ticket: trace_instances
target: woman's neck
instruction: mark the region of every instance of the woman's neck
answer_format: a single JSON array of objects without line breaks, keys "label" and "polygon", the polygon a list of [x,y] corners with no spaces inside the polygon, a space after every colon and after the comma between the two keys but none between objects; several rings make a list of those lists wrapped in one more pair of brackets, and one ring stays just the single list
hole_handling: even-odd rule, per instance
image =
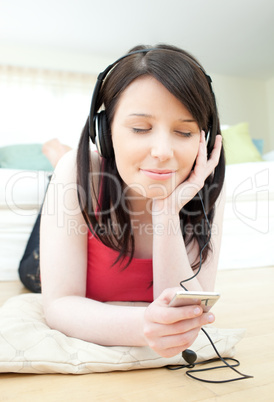
[{"label": "woman's neck", "polygon": [[151,215],[152,199],[144,197],[142,195],[130,188],[127,188],[126,193],[126,198],[128,202],[128,206],[130,215],[132,219],[138,219],[143,220],[145,217],[145,220],[151,220]]}]

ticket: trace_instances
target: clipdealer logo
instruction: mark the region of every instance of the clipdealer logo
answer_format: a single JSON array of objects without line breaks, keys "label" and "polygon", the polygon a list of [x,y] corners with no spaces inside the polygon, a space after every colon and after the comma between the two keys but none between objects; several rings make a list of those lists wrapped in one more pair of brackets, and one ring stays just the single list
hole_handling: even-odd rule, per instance
[{"label": "clipdealer logo", "polygon": [[[232,197],[232,206],[235,216],[246,225],[258,232],[265,234],[269,232],[270,228],[270,203],[269,199],[270,185],[270,180],[269,169],[265,169],[245,179],[235,187]],[[255,201],[250,203],[250,199]]]}]

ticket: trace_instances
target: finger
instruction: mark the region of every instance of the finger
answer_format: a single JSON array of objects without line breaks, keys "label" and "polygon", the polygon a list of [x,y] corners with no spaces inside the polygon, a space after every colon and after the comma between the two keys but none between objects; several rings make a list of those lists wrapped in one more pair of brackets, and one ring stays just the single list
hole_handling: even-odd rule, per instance
[{"label": "finger", "polygon": [[187,319],[194,318],[200,316],[203,312],[202,307],[198,306],[191,305],[182,307],[169,307],[170,302],[178,290],[182,290],[179,286],[174,288],[169,288],[165,289],[157,299],[152,303],[148,306],[145,312],[146,320],[149,322],[168,325],[182,320],[183,319]]},{"label": "finger", "polygon": [[204,183],[205,175],[207,160],[207,151],[204,131],[201,132],[201,133],[199,146],[194,169],[188,180],[188,182],[196,187],[197,187],[196,193],[203,187]]},{"label": "finger", "polygon": [[201,136],[198,153],[196,158],[196,162],[195,167],[188,181],[193,185],[197,186],[198,191],[202,188],[204,184],[204,180],[212,173],[219,162],[222,146],[222,136],[218,134],[215,140],[214,146],[209,159],[207,159],[207,148],[206,144],[204,131],[202,131]]},{"label": "finger", "polygon": [[213,314],[209,313],[208,314],[204,314],[200,317],[190,320],[182,322],[178,324],[169,326],[161,326],[169,329],[173,328],[172,332],[165,335],[159,336],[159,325],[156,332],[157,336],[152,336],[148,342],[151,348],[164,357],[168,357],[173,356],[190,347],[197,337],[202,326],[213,322],[215,318],[214,318]]},{"label": "finger", "polygon": [[173,334],[178,334],[187,332],[192,330],[196,328],[200,328],[205,325],[210,324],[216,319],[212,313],[205,313],[200,316],[195,318],[190,319],[182,320],[179,322],[169,325],[164,326],[163,331],[163,336]]},{"label": "finger", "polygon": [[[203,312],[202,308],[197,305],[195,306],[173,307],[163,307],[153,308],[153,311],[150,311],[150,313],[148,321],[157,325],[169,328],[173,324],[179,323],[186,320],[190,320],[195,318],[201,316]],[[160,334],[164,334],[163,330]],[[170,328],[168,331],[171,332]]]},{"label": "finger", "polygon": [[222,137],[219,133],[216,137],[213,149],[210,156],[209,161],[211,161],[215,163],[215,165],[217,165],[219,160],[222,147]]},{"label": "finger", "polygon": [[197,337],[200,331],[200,328],[196,328],[184,334],[182,334],[163,337],[153,342],[153,340],[149,346],[163,357],[170,357],[180,353],[191,346]]},{"label": "finger", "polygon": [[160,295],[157,298],[154,303],[157,303],[162,306],[169,306],[170,303],[173,298],[177,292],[182,290],[182,288],[178,286],[176,287],[172,287],[164,289]]},{"label": "finger", "polygon": [[213,149],[207,163],[206,171],[207,173],[207,177],[211,174],[217,165],[218,165],[220,157],[222,146],[222,136],[218,134],[216,137]]},{"label": "finger", "polygon": [[[170,303],[174,297],[177,293],[182,291],[182,287],[174,287],[170,288],[166,288],[154,302],[153,304],[156,305],[163,307],[163,311],[169,311],[167,312],[173,311],[174,308],[175,307],[170,307]],[[194,315],[193,315],[190,310],[188,318],[192,318],[196,316],[201,314],[194,313]],[[179,308],[180,310],[180,307],[188,307],[192,308],[194,305],[190,305],[186,306],[180,306]],[[180,312],[177,307],[177,310],[174,310],[175,311]],[[198,306],[201,311],[202,311],[201,307],[199,306]],[[168,310],[165,309],[168,307]]]},{"label": "finger", "polygon": [[[166,336],[180,334],[187,332],[193,329],[203,327],[201,326],[209,324],[215,321],[215,316],[211,313],[204,313],[198,317],[184,318],[179,321],[169,324],[155,323],[151,325],[147,329],[146,336],[152,338],[158,336]],[[187,307],[174,307],[174,309],[183,310],[187,309]],[[193,306],[193,308],[197,308],[199,306]],[[184,311],[182,315],[186,315]]]}]

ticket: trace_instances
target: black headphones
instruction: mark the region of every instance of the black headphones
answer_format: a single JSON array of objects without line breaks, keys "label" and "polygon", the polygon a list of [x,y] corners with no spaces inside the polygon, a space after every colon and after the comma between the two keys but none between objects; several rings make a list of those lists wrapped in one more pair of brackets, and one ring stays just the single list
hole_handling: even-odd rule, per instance
[{"label": "black headphones", "polygon": [[[114,152],[110,133],[110,129],[107,120],[105,110],[98,112],[96,110],[97,97],[105,78],[112,68],[122,60],[129,56],[140,53],[147,53],[154,50],[161,50],[161,48],[148,48],[144,49],[138,50],[129,53],[121,57],[111,64],[102,72],[98,75],[96,84],[93,92],[89,117],[89,135],[92,141],[96,146],[99,154],[106,159],[110,159],[114,157]],[[216,112],[213,114],[213,118],[209,129],[206,135],[206,141],[209,153],[211,151],[214,145],[216,134],[217,136],[217,111],[215,97],[211,84],[212,80],[210,76],[206,74],[206,73],[201,66],[193,61],[200,69],[204,74],[208,82],[213,98]]]}]

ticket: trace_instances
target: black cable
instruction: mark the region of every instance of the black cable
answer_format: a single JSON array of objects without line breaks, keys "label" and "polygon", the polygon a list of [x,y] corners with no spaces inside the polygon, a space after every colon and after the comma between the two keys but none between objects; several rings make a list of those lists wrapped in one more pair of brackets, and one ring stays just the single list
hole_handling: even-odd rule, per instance
[{"label": "black cable", "polygon": [[[230,358],[223,358],[219,353],[217,349],[209,335],[204,328],[201,328],[201,329],[207,337],[209,340],[214,350],[218,357],[219,358],[213,359],[211,359],[211,361],[216,361],[221,360],[224,364],[223,366],[219,366],[211,368],[202,369],[187,371],[186,374],[191,377],[205,382],[212,382],[217,383],[230,382],[239,380],[244,379],[253,378],[253,376],[247,375],[242,373],[236,369],[234,368],[240,365],[240,363],[238,360]],[[240,377],[232,379],[227,380],[215,381],[206,380],[195,377],[191,374],[189,373],[206,371],[213,370],[219,368],[227,368],[227,367],[231,369],[241,376]],[[231,365],[227,363],[227,360],[232,360],[236,362],[238,364],[234,365]],[[210,360],[206,361],[198,363],[196,364],[201,364],[210,362]]]},{"label": "black cable", "polygon": [[188,289],[184,287],[183,283],[187,282],[193,279],[198,275],[201,270],[202,266],[202,255],[204,250],[208,245],[211,239],[211,228],[210,223],[207,216],[202,198],[200,194],[200,192],[198,192],[198,195],[200,199],[204,216],[205,218],[208,229],[209,234],[208,238],[206,242],[203,246],[200,251],[199,258],[199,266],[197,271],[194,275],[187,279],[183,280],[180,282],[180,286],[185,290],[188,291]]},{"label": "black cable", "polygon": [[[240,365],[240,363],[238,360],[231,358],[226,358],[221,360],[225,362],[225,365],[206,368],[202,369],[190,370],[186,371],[186,375],[187,375],[192,378],[202,382],[211,383],[225,383],[237,381],[254,377],[247,375],[241,373],[233,367],[236,367]],[[218,369],[222,369],[223,368],[229,368],[234,370],[235,371],[240,374],[240,377],[228,379],[226,380],[207,380],[193,375],[192,373],[195,373],[207,371]],[[198,363],[196,364],[203,364],[210,363],[215,361],[219,361],[219,357],[215,359],[211,359],[207,361]],[[229,364],[228,365],[227,360],[231,360],[235,362],[237,363],[235,364]]]},{"label": "black cable", "polygon": [[[187,369],[186,374],[190,377],[197,380],[208,383],[224,383],[236,381],[244,379],[253,378],[253,376],[247,375],[242,373],[234,368],[239,366],[240,362],[236,359],[230,358],[224,358],[221,356],[209,335],[203,327],[201,329],[207,337],[211,344],[214,350],[218,357],[216,358],[196,363],[189,364],[176,366],[166,366],[170,370],[176,370],[184,368],[193,368],[197,365],[210,363],[221,360],[225,364],[220,366],[206,368],[202,369],[188,370]],[[240,377],[223,380],[216,381],[212,380],[206,380],[195,376],[191,373],[195,373],[207,371],[220,369],[223,368],[229,368],[236,372]],[[202,255],[204,250],[208,245],[210,241],[211,237],[211,228],[210,223],[207,216],[202,198],[199,191],[198,195],[200,199],[205,219],[208,229],[209,235],[207,240],[203,247],[201,248],[199,258],[200,258],[199,265],[197,272],[191,277],[180,282],[180,286],[186,291],[189,290],[182,284],[191,280],[197,276],[201,270],[202,264]],[[226,360],[230,360],[235,362],[235,364],[229,364]],[[184,357],[183,354],[185,352],[182,352],[182,357]]]}]

